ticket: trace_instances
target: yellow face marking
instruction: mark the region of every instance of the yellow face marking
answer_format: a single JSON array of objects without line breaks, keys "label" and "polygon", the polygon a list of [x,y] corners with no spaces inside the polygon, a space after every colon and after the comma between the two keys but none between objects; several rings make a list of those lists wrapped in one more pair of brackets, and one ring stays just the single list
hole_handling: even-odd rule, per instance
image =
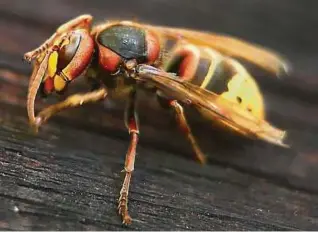
[{"label": "yellow face marking", "polygon": [[202,88],[206,88],[206,87],[209,83],[214,74],[216,69],[222,60],[223,59],[221,55],[217,52],[212,50],[213,49],[206,48],[205,51],[207,53],[211,60],[211,64],[209,68],[208,72],[203,82],[200,87]]},{"label": "yellow face marking", "polygon": [[[56,72],[57,68],[58,59],[58,55],[59,55],[57,51],[55,51],[50,55],[49,59],[48,68],[48,76],[52,77],[53,78]],[[64,41],[63,39],[61,46],[60,46],[61,48],[66,45],[70,43],[69,39],[65,39]],[[60,40],[56,40],[54,44],[57,45],[59,45],[61,42]]]},{"label": "yellow face marking", "polygon": [[[54,86],[55,90],[60,91],[64,89],[66,84],[63,78],[60,76],[56,74],[57,69],[58,57],[59,55],[57,51],[55,51],[50,55],[48,65],[48,73],[47,77],[55,78],[54,79]],[[70,43],[70,39],[66,39],[62,41],[61,47],[62,47]],[[57,45],[61,43],[60,39],[55,42],[55,45]]]},{"label": "yellow face marking", "polygon": [[60,91],[64,89],[66,85],[66,83],[64,79],[60,76],[59,75],[55,75],[54,80],[54,87],[56,91]]},{"label": "yellow face marking", "polygon": [[55,50],[50,56],[49,58],[48,67],[48,76],[53,77],[54,77],[55,73],[56,73],[58,58],[58,54]]}]

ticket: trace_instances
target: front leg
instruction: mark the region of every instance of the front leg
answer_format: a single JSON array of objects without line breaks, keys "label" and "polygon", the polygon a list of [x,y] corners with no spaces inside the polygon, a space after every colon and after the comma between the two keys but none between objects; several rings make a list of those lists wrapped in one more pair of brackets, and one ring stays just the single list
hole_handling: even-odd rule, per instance
[{"label": "front leg", "polygon": [[136,92],[134,89],[130,94],[129,101],[126,109],[125,116],[125,123],[130,135],[130,145],[126,154],[124,173],[125,171],[125,178],[120,192],[120,196],[118,202],[118,211],[122,218],[122,223],[126,225],[131,223],[132,220],[128,212],[128,199],[129,187],[132,173],[134,169],[136,150],[137,145],[139,136],[139,132],[138,119],[136,111]]},{"label": "front leg", "polygon": [[70,96],[63,101],[50,106],[41,111],[35,119],[35,125],[34,125],[36,130],[45,122],[55,114],[56,114],[61,111],[69,108],[73,108],[88,103],[96,102],[105,99],[107,95],[107,90],[104,88],[103,88],[90,92],[82,94],[75,94]]}]

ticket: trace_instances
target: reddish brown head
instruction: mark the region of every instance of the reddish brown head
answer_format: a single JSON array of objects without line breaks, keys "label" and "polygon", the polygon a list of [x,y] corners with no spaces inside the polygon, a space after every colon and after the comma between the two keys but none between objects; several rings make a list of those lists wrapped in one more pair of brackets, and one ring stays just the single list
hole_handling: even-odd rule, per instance
[{"label": "reddish brown head", "polygon": [[51,44],[45,44],[41,46],[42,51],[38,49],[38,51],[34,65],[34,69],[30,80],[28,94],[27,105],[28,115],[32,124],[35,120],[34,109],[34,102],[38,91],[41,85],[43,93],[48,94],[55,92],[62,92],[67,86],[67,84],[83,73],[91,62],[94,50],[94,43],[88,31],[84,29],[77,29],[52,38]]}]

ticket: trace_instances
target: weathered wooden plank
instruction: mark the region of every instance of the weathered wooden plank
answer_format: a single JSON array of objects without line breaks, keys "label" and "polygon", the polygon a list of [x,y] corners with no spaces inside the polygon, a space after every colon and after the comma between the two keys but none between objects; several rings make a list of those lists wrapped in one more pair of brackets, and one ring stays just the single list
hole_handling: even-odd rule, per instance
[{"label": "weathered wooden plank", "polygon": [[[0,134],[1,160],[1,185],[0,196],[5,207],[3,212],[8,228],[23,229],[120,229],[120,223],[114,210],[116,205],[115,201],[120,185],[120,172],[126,147],[126,141],[106,136],[101,136],[72,127],[67,127],[67,133],[55,123],[49,124],[43,137],[30,136],[27,129],[27,121],[22,115],[3,122]],[[197,229],[201,230],[244,229],[248,230],[261,229],[267,230],[304,229],[313,229],[318,227],[315,219],[317,196],[297,191],[291,191],[273,184],[263,179],[212,164],[202,168],[196,163],[169,153],[156,150],[141,145],[138,150],[138,156],[131,194],[130,209],[136,220],[132,228],[139,229],[161,229]],[[21,115],[21,110],[13,107],[10,111]],[[3,110],[0,118],[11,118]],[[76,140],[76,144],[69,142]]]}]

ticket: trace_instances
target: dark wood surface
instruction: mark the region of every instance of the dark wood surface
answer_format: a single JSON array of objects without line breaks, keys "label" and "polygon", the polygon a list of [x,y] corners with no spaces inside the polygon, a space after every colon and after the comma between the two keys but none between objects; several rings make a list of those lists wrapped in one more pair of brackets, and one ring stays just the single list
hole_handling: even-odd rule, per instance
[{"label": "dark wood surface", "polygon": [[[168,1],[151,0],[127,1],[20,1],[2,0],[0,4],[0,126],[0,229],[33,230],[124,230],[116,213],[116,202],[123,178],[121,173],[128,144],[128,136],[124,126],[122,102],[107,102],[103,105],[91,105],[61,113],[42,127],[37,136],[29,132],[25,105],[30,66],[22,62],[23,53],[32,49],[49,36],[58,25],[82,13],[91,13],[98,21],[113,18],[138,19],[142,21],[174,26],[181,26],[232,34],[267,46],[283,53],[294,64],[294,71],[289,77],[279,80],[261,75],[257,77],[265,96],[269,121],[289,132],[288,143],[292,144],[292,149],[284,149],[258,141],[252,141],[230,135],[208,125],[195,117],[190,118],[200,143],[209,157],[209,164],[203,167],[192,160],[190,147],[174,126],[168,113],[160,110],[156,103],[146,104],[149,98],[141,98],[140,106],[141,137],[131,189],[129,206],[134,222],[129,229],[138,230],[318,230],[318,187],[317,183],[318,169],[318,80],[317,59],[318,53],[316,25],[318,21],[315,11],[318,1],[257,1],[253,0],[231,1],[186,1],[182,0]],[[38,102],[37,107],[42,108],[54,99]]]}]

